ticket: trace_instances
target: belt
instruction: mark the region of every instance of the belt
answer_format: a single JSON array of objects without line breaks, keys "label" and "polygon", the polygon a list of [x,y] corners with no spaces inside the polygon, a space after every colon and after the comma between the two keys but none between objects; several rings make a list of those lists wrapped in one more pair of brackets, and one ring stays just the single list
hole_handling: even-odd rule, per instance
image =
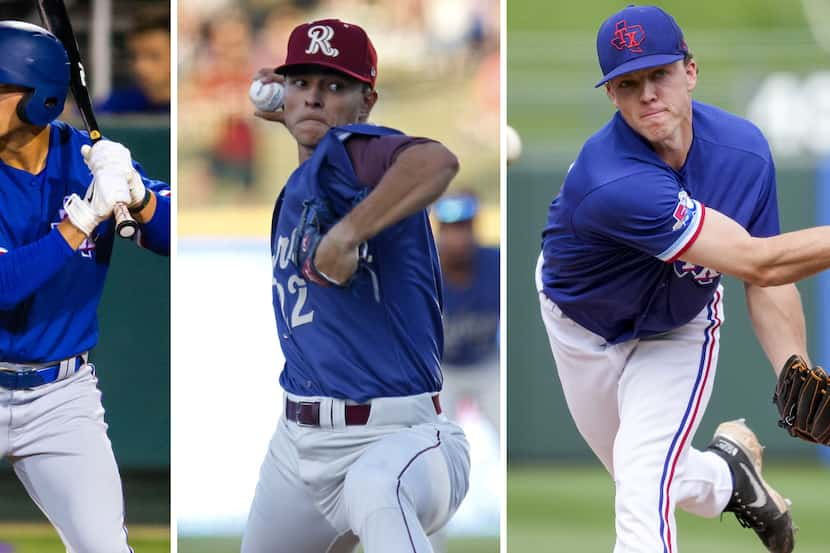
[{"label": "belt", "polygon": [[4,369],[0,364],[0,388],[15,390],[29,389],[60,380],[76,372],[86,363],[87,355],[83,354],[59,362],[53,365],[36,368],[31,367],[20,370]]},{"label": "belt", "polygon": [[[296,402],[286,398],[285,407],[285,418],[302,426],[320,427],[320,402],[306,402],[304,401]],[[368,422],[371,410],[371,404],[362,404],[360,405],[345,405],[345,422],[347,426],[364,425]],[[432,402],[435,408],[436,414],[441,414],[442,411],[438,394],[432,395]]]}]

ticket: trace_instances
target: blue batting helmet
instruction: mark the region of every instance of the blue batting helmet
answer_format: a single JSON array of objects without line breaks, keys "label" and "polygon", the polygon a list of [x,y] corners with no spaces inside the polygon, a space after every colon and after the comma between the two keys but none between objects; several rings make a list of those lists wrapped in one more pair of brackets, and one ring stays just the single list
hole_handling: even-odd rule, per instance
[{"label": "blue batting helmet", "polygon": [[0,21],[0,52],[5,53],[0,63],[0,83],[21,86],[31,89],[18,104],[17,113],[21,120],[39,126],[46,125],[62,113],[69,86],[69,61],[63,45],[52,33],[36,25],[17,21]]}]

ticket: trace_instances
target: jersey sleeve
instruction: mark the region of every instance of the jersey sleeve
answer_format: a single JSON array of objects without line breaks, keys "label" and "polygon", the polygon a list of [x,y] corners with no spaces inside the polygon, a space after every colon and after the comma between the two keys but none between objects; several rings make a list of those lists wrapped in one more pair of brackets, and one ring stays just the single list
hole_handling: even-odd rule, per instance
[{"label": "jersey sleeve", "polygon": [[170,250],[171,206],[171,193],[170,186],[166,183],[148,178],[140,164],[134,161],[134,166],[143,180],[144,186],[156,195],[156,208],[152,218],[148,222],[140,224],[137,242],[140,246],[162,255],[169,255]]},{"label": "jersey sleeve", "polygon": [[5,310],[12,308],[30,296],[52,278],[75,253],[56,227],[46,235],[38,240],[29,244],[3,252],[0,256],[0,309]]},{"label": "jersey sleeve", "polygon": [[626,245],[666,262],[673,262],[694,243],[701,229],[705,215],[705,205],[690,197],[677,183],[667,175],[646,173],[629,176],[597,187],[585,196],[573,214],[572,225],[577,236],[588,239],[608,240]]},{"label": "jersey sleeve", "polygon": [[376,186],[389,168],[403,151],[416,144],[422,144],[435,141],[427,138],[413,137],[398,134],[377,137],[359,136],[350,137],[346,143],[346,148],[353,165],[355,174],[360,182],[370,187]]},{"label": "jersey sleeve", "polygon": [[777,200],[777,191],[774,162],[770,159],[767,164],[766,169],[760,178],[760,192],[758,197],[756,209],[747,225],[747,232],[754,237],[765,237],[774,236],[780,234],[780,228],[778,207]]}]

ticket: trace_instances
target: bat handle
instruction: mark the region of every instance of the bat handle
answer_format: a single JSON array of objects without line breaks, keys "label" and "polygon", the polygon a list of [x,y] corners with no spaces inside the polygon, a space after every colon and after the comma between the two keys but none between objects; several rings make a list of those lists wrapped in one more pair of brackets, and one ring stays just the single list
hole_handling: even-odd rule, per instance
[{"label": "bat handle", "polygon": [[137,223],[130,214],[126,205],[122,203],[117,203],[114,208],[114,214],[116,222],[116,230],[118,235],[122,238],[131,240],[135,239],[137,233],[138,227]]}]

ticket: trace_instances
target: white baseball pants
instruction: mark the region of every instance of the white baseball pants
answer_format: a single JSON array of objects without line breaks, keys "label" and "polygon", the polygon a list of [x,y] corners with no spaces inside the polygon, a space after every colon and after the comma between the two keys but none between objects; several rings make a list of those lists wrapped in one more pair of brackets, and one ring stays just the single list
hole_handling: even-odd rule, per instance
[{"label": "white baseball pants", "polygon": [[342,415],[345,402],[329,398],[304,398],[286,394],[293,401],[321,401],[320,413],[333,413],[322,427],[304,427],[281,417],[262,466],[241,547],[241,553],[344,553],[353,551],[359,539],[366,553],[393,552],[427,553],[432,551],[427,535],[441,529],[458,508],[467,491],[470,466],[468,444],[461,428],[436,413],[429,394],[399,398],[382,398],[373,400],[368,424],[359,426],[346,426]]},{"label": "white baseball pants", "polygon": [[124,521],[124,504],[120,477],[108,436],[100,394],[92,366],[87,364],[66,379],[28,390],[9,390],[0,388],[0,455],[7,457],[28,493],[56,529],[69,553],[130,553]]},{"label": "white baseball pants", "polygon": [[[726,463],[715,454],[692,449],[691,443],[711,395],[719,350],[720,328],[724,320],[723,290],[719,287],[712,301],[694,320],[679,328],[658,336],[613,345],[568,318],[543,293],[539,293],[541,311],[567,404],[580,433],[615,481],[616,542],[613,553],[678,553],[674,512],[676,507],[703,517],[719,516],[726,506],[732,491],[732,478]],[[541,289],[537,271],[537,290]]]}]

